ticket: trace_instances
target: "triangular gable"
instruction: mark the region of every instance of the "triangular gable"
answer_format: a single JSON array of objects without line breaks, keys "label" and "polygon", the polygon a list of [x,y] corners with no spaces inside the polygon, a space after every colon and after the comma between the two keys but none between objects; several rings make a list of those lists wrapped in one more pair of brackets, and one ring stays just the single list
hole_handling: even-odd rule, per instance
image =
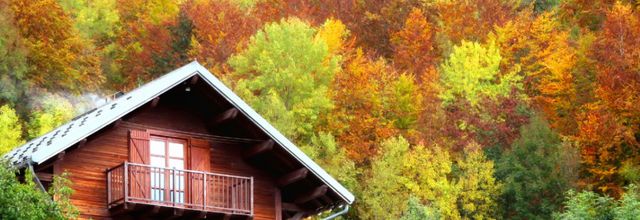
[{"label": "triangular gable", "polygon": [[75,118],[71,121],[57,128],[46,134],[32,140],[6,154],[5,157],[18,166],[22,166],[29,162],[39,164],[44,162],[131,112],[135,110],[184,81],[196,75],[205,81],[216,91],[280,146],[292,157],[301,163],[349,204],[355,200],[353,195],[269,123],[198,62],[194,61],[144,85],[102,106]]}]

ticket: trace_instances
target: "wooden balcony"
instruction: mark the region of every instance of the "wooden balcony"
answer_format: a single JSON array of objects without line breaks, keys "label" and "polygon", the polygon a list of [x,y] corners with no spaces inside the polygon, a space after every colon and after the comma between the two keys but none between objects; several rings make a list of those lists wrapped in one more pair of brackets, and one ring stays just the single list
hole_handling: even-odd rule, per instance
[{"label": "wooden balcony", "polygon": [[137,219],[141,219],[143,215],[155,219],[164,217],[203,218],[213,218],[220,217],[225,219],[252,218],[253,214],[253,177],[246,177],[187,170],[173,169],[126,162],[107,171],[107,193],[108,207],[114,216],[121,215],[133,216]]}]

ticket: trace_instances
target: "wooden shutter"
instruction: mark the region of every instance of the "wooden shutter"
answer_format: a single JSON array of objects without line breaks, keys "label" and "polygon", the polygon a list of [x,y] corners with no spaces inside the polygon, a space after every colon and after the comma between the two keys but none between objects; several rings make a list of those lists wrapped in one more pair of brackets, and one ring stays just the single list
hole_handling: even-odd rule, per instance
[{"label": "wooden shutter", "polygon": [[149,133],[147,131],[139,130],[130,130],[129,151],[129,162],[136,163],[145,164],[149,164],[150,156],[150,151],[149,147],[150,137]]},{"label": "wooden shutter", "polygon": [[190,160],[191,170],[195,170],[199,171],[210,172],[210,144],[208,140],[193,138],[191,140],[190,153],[191,157]]},{"label": "wooden shutter", "polygon": [[[130,130],[129,135],[129,162],[141,164],[149,164],[150,156],[149,141],[150,143],[150,136],[148,132],[144,130]],[[128,167],[129,171],[129,185],[130,197],[134,199],[136,198],[141,199],[150,199],[150,169],[146,167],[131,165]]]},{"label": "wooden shutter", "polygon": [[[189,158],[190,170],[193,170],[206,172],[210,172],[210,145],[209,141],[203,139],[193,138],[191,140],[191,144],[189,147]],[[204,174],[194,174],[189,177],[189,183],[191,191],[189,197],[192,204],[197,205],[204,205],[204,185],[206,184],[204,181]],[[208,188],[212,187],[211,185],[207,185]],[[207,190],[209,193],[210,189]],[[210,182],[211,180],[206,181]]]}]

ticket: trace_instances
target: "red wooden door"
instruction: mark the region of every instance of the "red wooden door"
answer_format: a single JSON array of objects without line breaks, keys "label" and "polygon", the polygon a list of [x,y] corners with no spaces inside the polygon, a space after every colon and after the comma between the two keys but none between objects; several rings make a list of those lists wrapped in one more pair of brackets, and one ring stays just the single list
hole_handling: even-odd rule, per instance
[{"label": "red wooden door", "polygon": [[[202,139],[192,138],[191,141],[191,145],[189,149],[190,153],[190,157],[189,161],[191,170],[206,172],[210,172],[210,143],[206,140]],[[190,199],[190,203],[194,205],[194,207],[200,207],[204,206],[204,201],[205,192],[204,194],[205,184],[205,174],[199,173],[192,173],[189,177],[189,183],[190,191],[188,197]]]}]

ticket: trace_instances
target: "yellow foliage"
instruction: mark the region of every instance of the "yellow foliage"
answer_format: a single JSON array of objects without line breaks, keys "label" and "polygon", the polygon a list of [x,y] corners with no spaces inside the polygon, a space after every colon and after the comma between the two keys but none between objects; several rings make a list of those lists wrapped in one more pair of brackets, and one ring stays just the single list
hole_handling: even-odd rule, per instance
[{"label": "yellow foliage", "polygon": [[444,149],[437,145],[429,147],[418,145],[406,157],[403,162],[404,166],[405,186],[415,195],[423,201],[427,201],[435,207],[441,216],[447,219],[460,219],[460,215],[456,203],[461,189],[448,177],[451,175],[453,162],[448,152]]},{"label": "yellow foliage", "polygon": [[343,49],[346,38],[349,36],[349,31],[345,25],[339,20],[330,18],[326,20],[324,24],[319,28],[316,34],[316,39],[322,40],[326,43],[329,53],[333,54],[337,54]]},{"label": "yellow foliage", "polygon": [[461,215],[466,219],[492,219],[496,214],[497,204],[496,199],[501,193],[501,185],[494,177],[494,165],[493,161],[487,159],[484,155],[479,145],[472,143],[467,149],[465,159],[458,161],[458,166],[462,174],[456,184],[460,191],[458,202],[462,206]]},{"label": "yellow foliage", "polygon": [[22,132],[22,126],[17,115],[14,110],[7,105],[5,105],[0,107],[0,155],[1,155],[9,151],[15,147],[20,145],[24,143],[21,132]]},{"label": "yellow foliage", "polygon": [[573,75],[572,71],[578,60],[577,51],[571,44],[568,31],[561,31],[559,21],[549,12],[543,13],[532,19],[532,12],[525,11],[512,21],[508,22],[503,27],[497,27],[495,33],[491,34],[489,38],[497,43],[501,50],[502,57],[501,68],[505,71],[516,71],[523,76],[524,89],[528,96],[532,98],[533,104],[544,112],[553,127],[565,134],[574,132],[576,127],[573,119],[574,103],[576,94]]}]

